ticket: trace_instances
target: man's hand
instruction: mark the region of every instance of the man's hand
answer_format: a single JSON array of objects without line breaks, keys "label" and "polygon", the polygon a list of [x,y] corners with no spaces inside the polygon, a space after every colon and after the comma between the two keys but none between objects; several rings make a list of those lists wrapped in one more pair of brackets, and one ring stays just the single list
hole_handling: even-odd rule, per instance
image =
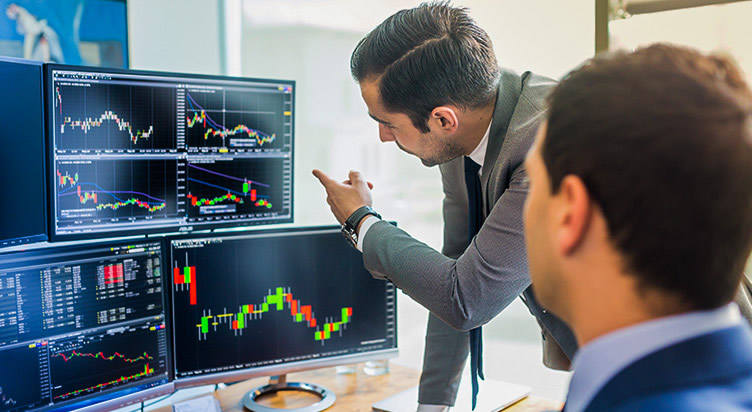
[{"label": "man's hand", "polygon": [[369,182],[365,181],[360,173],[356,171],[349,171],[349,179],[341,183],[334,180],[319,170],[314,168],[313,174],[321,183],[325,187],[327,194],[327,201],[335,217],[341,224],[354,212],[359,208],[366,205],[372,206],[372,201],[371,190],[374,186]]}]

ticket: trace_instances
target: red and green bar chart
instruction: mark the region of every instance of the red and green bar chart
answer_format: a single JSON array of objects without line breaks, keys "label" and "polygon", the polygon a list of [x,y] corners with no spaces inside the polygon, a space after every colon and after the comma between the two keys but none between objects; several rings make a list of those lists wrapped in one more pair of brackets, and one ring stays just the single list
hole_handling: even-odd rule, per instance
[{"label": "red and green bar chart", "polygon": [[219,325],[225,325],[237,335],[242,335],[242,330],[251,327],[251,322],[262,317],[267,312],[282,312],[288,310],[293,322],[303,324],[307,327],[316,329],[313,333],[313,340],[323,342],[331,338],[333,332],[342,332],[350,322],[353,314],[352,307],[342,307],[338,321],[334,317],[326,318],[324,322],[319,322],[314,313],[311,305],[302,305],[300,301],[294,298],[289,288],[277,287],[274,293],[270,291],[268,295],[263,298],[263,302],[258,304],[242,304],[237,312],[231,313],[212,314],[210,310],[205,312],[196,326],[199,340],[208,340],[207,335],[211,332],[216,332]]}]

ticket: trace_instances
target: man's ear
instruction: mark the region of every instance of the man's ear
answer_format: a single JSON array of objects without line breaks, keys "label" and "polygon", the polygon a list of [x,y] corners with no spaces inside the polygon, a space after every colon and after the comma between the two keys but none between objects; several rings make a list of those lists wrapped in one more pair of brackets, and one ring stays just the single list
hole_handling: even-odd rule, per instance
[{"label": "man's ear", "polygon": [[458,117],[455,108],[448,106],[439,106],[432,110],[429,120],[431,122],[438,128],[447,133],[452,133],[458,129]]},{"label": "man's ear", "polygon": [[583,243],[587,236],[591,225],[593,210],[593,205],[591,201],[590,195],[584,183],[578,176],[572,175],[567,175],[562,179],[556,201],[559,205],[558,228],[555,241],[561,255],[570,255],[576,252],[579,246]]}]

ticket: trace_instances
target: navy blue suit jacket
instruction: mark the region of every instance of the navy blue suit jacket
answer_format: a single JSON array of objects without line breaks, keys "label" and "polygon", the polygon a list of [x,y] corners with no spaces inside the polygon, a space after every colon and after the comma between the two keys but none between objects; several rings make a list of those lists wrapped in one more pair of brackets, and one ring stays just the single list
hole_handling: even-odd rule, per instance
[{"label": "navy blue suit jacket", "polygon": [[706,334],[678,343],[655,352],[629,365],[610,380],[595,396],[585,412],[610,411],[752,411],[752,329],[745,324]]}]

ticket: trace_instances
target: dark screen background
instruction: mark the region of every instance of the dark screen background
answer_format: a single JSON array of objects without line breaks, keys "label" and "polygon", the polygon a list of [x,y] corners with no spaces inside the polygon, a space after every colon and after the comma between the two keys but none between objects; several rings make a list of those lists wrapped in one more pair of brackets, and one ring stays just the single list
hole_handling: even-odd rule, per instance
[{"label": "dark screen background", "polygon": [[2,118],[2,128],[0,128],[0,180],[2,180],[3,199],[0,203],[0,247],[32,241],[42,241],[47,239],[45,217],[46,213],[44,159],[44,133],[42,79],[42,64],[27,62],[22,63],[0,58],[0,111]]},{"label": "dark screen background", "polygon": [[[387,296],[393,296],[393,287],[390,283],[372,278],[363,266],[362,255],[347,244],[338,231],[283,233],[271,236],[210,238],[191,241],[172,241],[170,266],[182,269],[186,265],[195,267],[196,305],[190,305],[190,290],[185,286],[172,283],[175,349],[177,377],[265,365],[395,347],[396,343],[387,316],[393,314],[393,306],[387,307]],[[247,316],[244,330],[233,330],[229,321],[219,321],[219,325],[210,325],[208,334],[200,334],[201,318],[211,311],[214,321],[221,320],[216,315],[239,312],[241,305],[263,303],[265,297],[276,292],[276,287],[281,287],[302,305],[311,305],[318,327],[312,328],[305,322],[295,322],[288,302],[281,311],[272,305],[261,317]],[[340,321],[342,307],[352,307],[352,317],[340,332],[332,332],[331,338],[324,341],[314,340],[315,332],[322,329],[324,322]]]}]

